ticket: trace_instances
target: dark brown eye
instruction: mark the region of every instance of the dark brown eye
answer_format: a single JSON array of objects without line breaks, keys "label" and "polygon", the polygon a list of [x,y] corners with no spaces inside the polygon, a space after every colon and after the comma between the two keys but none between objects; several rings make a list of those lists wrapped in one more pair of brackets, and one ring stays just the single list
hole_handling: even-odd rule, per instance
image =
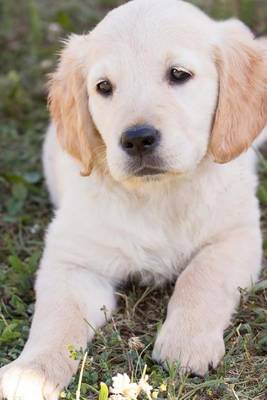
[{"label": "dark brown eye", "polygon": [[172,84],[181,84],[186,82],[193,77],[193,74],[183,68],[179,67],[172,67],[169,74],[169,79]]},{"label": "dark brown eye", "polygon": [[108,80],[104,80],[100,82],[99,82],[96,87],[98,92],[99,93],[104,96],[108,96],[112,95],[113,89],[111,82]]}]

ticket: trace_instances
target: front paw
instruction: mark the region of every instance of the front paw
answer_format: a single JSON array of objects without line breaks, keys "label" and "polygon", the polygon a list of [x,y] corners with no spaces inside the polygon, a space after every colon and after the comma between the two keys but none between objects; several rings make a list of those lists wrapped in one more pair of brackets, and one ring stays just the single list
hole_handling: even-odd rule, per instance
[{"label": "front paw", "polygon": [[153,359],[160,363],[173,362],[178,362],[183,372],[188,372],[203,376],[207,373],[210,367],[216,368],[225,353],[225,347],[223,337],[223,331],[210,326],[209,321],[202,320],[197,323],[187,316],[190,312],[186,313],[175,311],[169,316],[168,316],[157,337],[153,352]]},{"label": "front paw", "polygon": [[37,357],[31,360],[19,359],[0,369],[0,399],[11,400],[57,400],[61,389],[69,382],[71,375],[70,367],[65,362],[65,365],[57,360],[51,354],[50,358],[47,354],[47,356]]}]

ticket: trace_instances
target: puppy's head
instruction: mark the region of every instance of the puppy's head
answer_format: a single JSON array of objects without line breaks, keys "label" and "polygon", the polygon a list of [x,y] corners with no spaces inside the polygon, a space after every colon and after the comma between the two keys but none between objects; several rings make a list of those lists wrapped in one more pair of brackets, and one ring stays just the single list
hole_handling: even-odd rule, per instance
[{"label": "puppy's head", "polygon": [[135,0],[113,11],[88,35],[71,36],[62,53],[60,64],[51,81],[50,96],[50,108],[57,127],[58,135],[64,149],[81,162],[84,174],[89,174],[93,167],[100,169],[122,183],[136,182],[141,183],[151,180],[160,180],[167,176],[184,174],[195,169],[204,157],[212,156],[215,162],[227,162],[238,156],[250,146],[253,140],[267,123],[267,69],[266,52],[242,23],[237,21],[230,21],[222,23],[214,22],[199,10],[187,3],[175,0]]}]

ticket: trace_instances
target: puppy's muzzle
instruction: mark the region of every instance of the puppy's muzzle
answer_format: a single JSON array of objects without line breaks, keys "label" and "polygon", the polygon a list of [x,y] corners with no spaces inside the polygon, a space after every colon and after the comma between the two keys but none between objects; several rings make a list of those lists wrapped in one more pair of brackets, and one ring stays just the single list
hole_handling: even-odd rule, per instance
[{"label": "puppy's muzzle", "polygon": [[137,157],[141,157],[153,153],[158,146],[160,141],[160,132],[153,127],[145,125],[137,125],[130,128],[123,133],[121,137],[121,145],[124,151],[130,156]]}]

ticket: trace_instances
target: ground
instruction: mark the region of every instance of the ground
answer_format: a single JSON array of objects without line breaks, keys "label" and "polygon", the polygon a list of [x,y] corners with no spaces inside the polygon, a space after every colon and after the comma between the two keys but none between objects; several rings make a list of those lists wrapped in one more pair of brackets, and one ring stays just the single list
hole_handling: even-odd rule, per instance
[{"label": "ground", "polygon": [[[112,7],[124,1],[115,0],[25,0],[20,2],[13,0],[1,0],[0,5],[0,40],[1,54],[0,77],[0,251],[0,366],[8,363],[19,355],[27,337],[34,306],[33,280],[43,248],[44,231],[53,214],[44,184],[40,160],[41,146],[48,119],[46,104],[46,74],[52,70],[55,63],[57,51],[60,47],[60,40],[69,32],[86,32]],[[212,371],[204,378],[179,376],[174,365],[166,372],[150,358],[156,332],[164,318],[171,287],[159,291],[152,287],[140,288],[133,283],[119,293],[120,303],[119,312],[106,327],[98,332],[94,341],[89,347],[83,374],[78,373],[69,387],[62,394],[63,398],[97,399],[100,381],[110,385],[112,376],[124,371],[138,380],[146,363],[150,384],[157,388],[163,383],[167,385],[167,391],[160,392],[159,398],[183,400],[196,399],[202,400],[215,399],[267,400],[267,271],[265,267],[260,283],[249,293],[242,291],[241,305],[225,335],[227,351],[224,359],[217,371]],[[213,15],[219,17],[238,15],[258,33],[267,33],[267,0],[194,0]],[[267,203],[267,169],[262,159],[259,193],[262,209],[262,224],[266,249]],[[78,380],[82,374],[81,394],[76,396]]]}]

